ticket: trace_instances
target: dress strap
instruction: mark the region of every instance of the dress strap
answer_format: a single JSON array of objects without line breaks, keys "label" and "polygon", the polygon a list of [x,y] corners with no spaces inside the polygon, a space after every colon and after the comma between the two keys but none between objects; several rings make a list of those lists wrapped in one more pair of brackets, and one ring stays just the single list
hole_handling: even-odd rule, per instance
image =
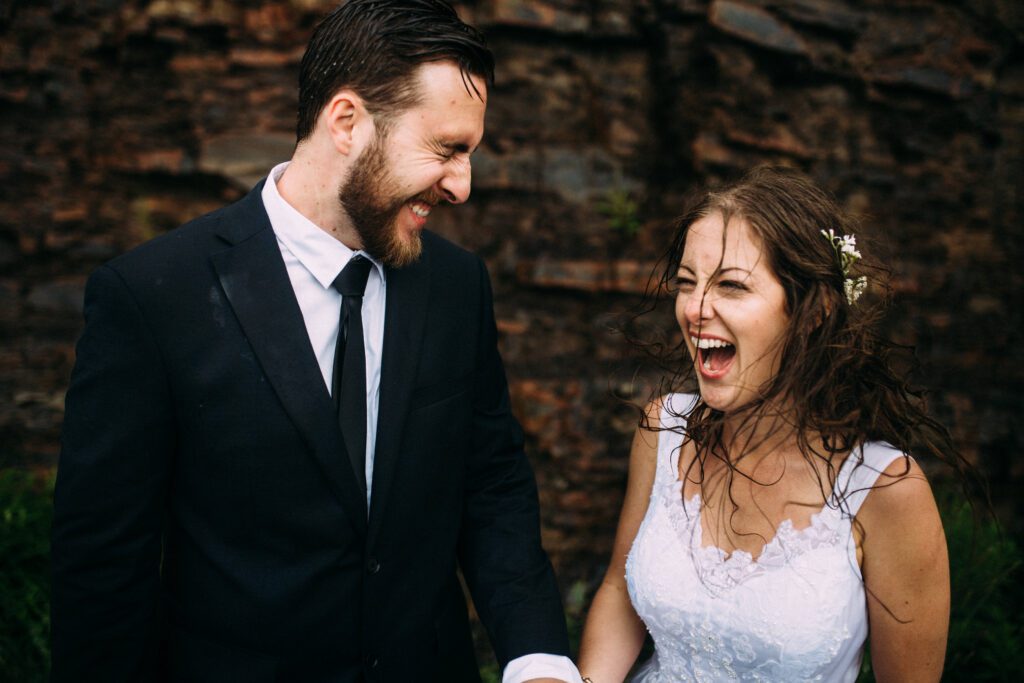
[{"label": "dress strap", "polygon": [[656,475],[655,484],[667,484],[675,481],[678,477],[679,458],[688,414],[695,404],[697,399],[695,394],[680,394],[669,394],[664,397],[659,419],[658,446]]},{"label": "dress strap", "polygon": [[[880,476],[892,462],[905,454],[885,442],[869,442],[854,449],[846,459],[840,469],[833,493],[833,498],[843,512],[851,517],[855,516]],[[887,479],[882,485],[889,483]]]}]

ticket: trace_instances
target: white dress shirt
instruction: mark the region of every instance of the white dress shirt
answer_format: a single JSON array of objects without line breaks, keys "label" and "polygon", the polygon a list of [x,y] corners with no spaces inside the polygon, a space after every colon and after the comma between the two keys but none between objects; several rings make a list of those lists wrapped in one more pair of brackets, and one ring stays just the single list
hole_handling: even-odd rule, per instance
[{"label": "white dress shirt", "polygon": [[[331,391],[335,349],[339,331],[342,296],[332,286],[333,281],[352,257],[359,253],[370,259],[374,266],[370,271],[361,308],[366,364],[366,447],[365,468],[368,510],[370,504],[378,411],[386,294],[385,271],[381,263],[364,252],[352,250],[314,224],[280,196],[276,183],[290,162],[284,162],[271,169],[262,192],[262,198],[300,308],[311,345],[318,362],[327,390]],[[535,678],[550,677],[574,683],[582,683],[576,668],[568,658],[549,654],[530,654],[512,660],[505,668],[502,683],[520,683]]]},{"label": "white dress shirt", "polygon": [[289,163],[285,162],[272,168],[262,191],[262,198],[300,308],[311,345],[318,362],[327,390],[331,391],[335,349],[339,331],[342,296],[331,284],[353,256],[360,254],[370,259],[374,266],[369,273],[361,309],[366,365],[366,439],[365,472],[367,487],[367,509],[370,504],[378,411],[386,292],[385,272],[382,265],[364,252],[352,250],[310,221],[280,196],[276,184]]}]

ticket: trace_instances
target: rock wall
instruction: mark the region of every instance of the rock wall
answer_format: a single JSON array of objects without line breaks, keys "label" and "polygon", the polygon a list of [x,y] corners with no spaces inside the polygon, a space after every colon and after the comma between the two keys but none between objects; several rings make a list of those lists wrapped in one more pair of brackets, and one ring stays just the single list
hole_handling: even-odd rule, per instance
[{"label": "rock wall", "polygon": [[[658,375],[614,332],[635,309],[687,190],[768,161],[800,166],[830,190],[886,245],[885,257],[897,276],[897,302],[888,324],[895,339],[918,347],[937,413],[949,420],[964,451],[987,471],[1008,511],[1023,476],[1021,415],[1024,374],[1021,342],[1022,184],[1024,173],[1024,8],[1014,0],[868,0],[480,0],[458,5],[465,18],[485,29],[500,63],[483,146],[474,159],[474,193],[469,205],[435,213],[433,228],[485,256],[494,277],[502,350],[541,486],[546,540],[564,582],[596,580],[606,562],[625,477],[636,403],[647,399]],[[323,0],[55,0],[45,3],[9,0],[0,10],[0,466],[51,467],[56,460],[63,396],[80,330],[83,280],[100,262],[239,196],[292,149],[297,66],[313,25],[333,3]],[[670,331],[670,313],[664,306],[647,324]]]}]

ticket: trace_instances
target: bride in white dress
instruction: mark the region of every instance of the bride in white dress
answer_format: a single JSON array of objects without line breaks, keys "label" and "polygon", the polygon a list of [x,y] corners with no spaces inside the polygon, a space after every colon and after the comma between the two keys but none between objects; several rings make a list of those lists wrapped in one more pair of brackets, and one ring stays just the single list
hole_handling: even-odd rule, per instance
[{"label": "bride in white dress", "polygon": [[633,441],[628,486],[609,568],[593,602],[583,635],[579,668],[586,682],[619,683],[630,673],[649,630],[655,645],[654,655],[631,678],[646,683],[676,681],[856,681],[866,638],[870,638],[873,671],[878,681],[939,681],[948,627],[949,579],[945,539],[931,489],[916,462],[905,453],[935,455],[958,467],[960,462],[943,427],[929,418],[889,359],[890,346],[874,335],[868,297],[858,303],[866,271],[842,213],[826,194],[796,172],[762,168],[722,192],[710,193],[680,220],[668,262],[676,286],[675,313],[688,357],[680,382],[695,377],[699,394],[668,394],[652,403]]}]

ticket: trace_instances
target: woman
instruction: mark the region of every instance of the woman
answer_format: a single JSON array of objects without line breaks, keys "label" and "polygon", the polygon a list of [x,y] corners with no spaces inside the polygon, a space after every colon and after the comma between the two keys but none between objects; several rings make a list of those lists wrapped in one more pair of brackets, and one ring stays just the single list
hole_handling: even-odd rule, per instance
[{"label": "woman", "polygon": [[628,487],[609,569],[594,599],[583,636],[579,670],[592,683],[621,682],[633,666],[649,629],[656,654],[633,678],[638,681],[855,681],[868,634],[877,681],[937,681],[941,675],[948,625],[950,575],[943,531],[930,486],[909,453],[935,455],[958,467],[961,460],[949,446],[948,433],[932,419],[892,365],[892,347],[874,335],[867,300],[857,301],[869,283],[854,239],[837,205],[808,179],[792,171],[763,168],[723,191],[708,194],[679,221],[664,282],[675,281],[675,312],[687,353],[681,380],[696,378],[699,394],[669,394],[651,403],[633,441]]}]

